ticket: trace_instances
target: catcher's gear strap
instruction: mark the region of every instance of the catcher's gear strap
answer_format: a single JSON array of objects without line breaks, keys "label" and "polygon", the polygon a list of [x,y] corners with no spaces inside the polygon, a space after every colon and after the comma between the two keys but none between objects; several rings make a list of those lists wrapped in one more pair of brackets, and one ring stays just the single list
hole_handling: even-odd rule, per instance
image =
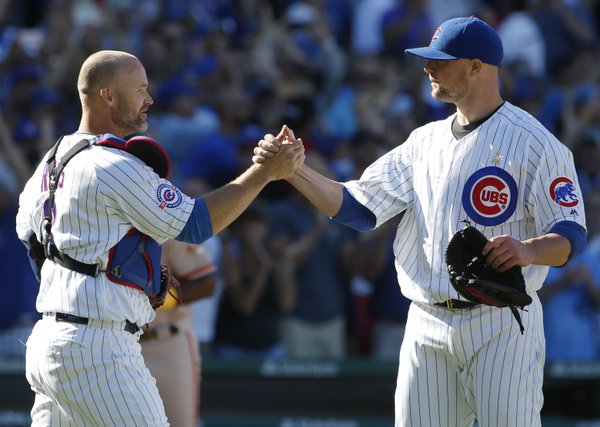
[{"label": "catcher's gear strap", "polygon": [[[63,170],[67,163],[77,154],[91,145],[90,141],[86,139],[82,139],[69,149],[61,159],[57,161],[56,157],[56,153],[63,138],[62,135],[52,148],[49,153],[47,161],[48,173],[48,186],[49,194],[43,206],[43,210],[44,218],[41,224],[41,230],[42,242],[44,249],[46,259],[54,260],[55,256],[60,253],[52,242],[51,227],[53,221],[54,201],[55,193]],[[61,258],[56,258],[61,261]]]},{"label": "catcher's gear strap", "polygon": [[149,166],[162,178],[167,178],[170,172],[170,164],[169,157],[156,140],[146,136],[133,136],[126,140],[117,137],[111,134],[104,134],[95,144],[101,146],[106,146],[123,150],[129,152],[143,161]]},{"label": "catcher's gear strap", "polygon": [[[89,264],[78,261],[60,251],[52,241],[51,228],[53,217],[54,196],[62,172],[67,163],[77,154],[93,144],[89,139],[82,139],[72,147],[57,161],[56,154],[63,137],[61,137],[51,149],[47,158],[49,196],[44,205],[44,218],[42,222],[42,242],[45,258],[53,261],[65,268],[87,275],[95,277],[101,272],[107,273],[109,280],[121,285],[131,286],[143,291],[149,296],[154,296],[160,292],[160,265],[161,249],[159,244],[148,236],[136,230],[129,231],[109,252],[108,270],[101,270],[100,264]],[[151,165],[157,174],[168,174],[169,170],[168,158],[160,146],[152,138],[140,137],[134,137],[126,141],[111,134],[104,134],[96,144],[102,146],[108,146],[125,150],[137,156],[136,152],[140,152],[148,148],[153,154],[149,157],[164,160]],[[41,262],[39,267],[41,271]]]}]

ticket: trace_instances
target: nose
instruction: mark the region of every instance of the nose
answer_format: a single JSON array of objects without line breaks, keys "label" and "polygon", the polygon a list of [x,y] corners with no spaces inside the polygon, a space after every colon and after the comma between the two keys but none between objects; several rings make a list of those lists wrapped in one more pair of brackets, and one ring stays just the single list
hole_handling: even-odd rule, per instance
[{"label": "nose", "polygon": [[435,66],[436,61],[430,60],[428,60],[425,65],[424,68],[424,72],[428,74],[430,74],[434,72]]},{"label": "nose", "polygon": [[148,105],[148,106],[153,104],[154,103],[153,99],[150,94],[147,94],[147,97],[145,101],[145,104]]}]

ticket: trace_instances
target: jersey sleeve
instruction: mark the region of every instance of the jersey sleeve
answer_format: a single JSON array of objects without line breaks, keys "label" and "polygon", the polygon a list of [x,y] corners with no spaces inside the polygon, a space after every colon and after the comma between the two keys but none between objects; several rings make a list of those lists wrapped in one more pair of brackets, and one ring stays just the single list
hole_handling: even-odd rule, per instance
[{"label": "jersey sleeve", "polygon": [[583,200],[571,152],[568,148],[557,141],[553,141],[544,151],[533,182],[532,200],[530,202],[534,207],[534,215],[537,229],[539,234],[546,233],[557,223],[561,221],[573,221],[585,228],[586,224]]},{"label": "jersey sleeve", "polygon": [[373,212],[377,219],[376,226],[377,227],[406,209],[408,205],[412,203],[414,196],[412,166],[410,151],[410,145],[408,142],[385,154],[365,169],[359,180],[347,181],[344,185],[351,195],[360,203]]},{"label": "jersey sleeve", "polygon": [[101,194],[105,199],[107,214],[121,217],[132,224],[137,230],[148,235],[161,244],[168,240],[178,236],[185,225],[193,209],[194,199],[186,195],[173,184],[167,180],[159,177],[151,168],[135,157],[123,152],[114,152],[107,153],[105,149],[99,149],[96,174]]}]

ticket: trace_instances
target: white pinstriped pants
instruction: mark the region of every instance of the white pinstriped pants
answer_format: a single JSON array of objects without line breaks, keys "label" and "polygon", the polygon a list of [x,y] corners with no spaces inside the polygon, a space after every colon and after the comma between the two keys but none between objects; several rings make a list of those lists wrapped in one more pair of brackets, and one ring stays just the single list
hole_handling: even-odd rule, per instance
[{"label": "white pinstriped pants", "polygon": [[71,427],[92,426],[169,426],[154,378],[144,364],[137,336],[119,329],[108,329],[56,321],[51,317],[43,317],[35,326],[27,342],[26,361],[26,376],[36,396],[31,413],[33,426],[67,426]]},{"label": "white pinstriped pants", "polygon": [[543,332],[542,308],[538,298],[534,295],[532,304],[527,307],[528,312],[520,311],[526,331],[521,336],[518,325],[508,308],[501,309],[487,306],[478,306],[469,310],[452,311],[442,307],[413,303],[410,308],[404,340],[400,351],[399,368],[395,398],[396,427],[470,427],[476,417],[480,427],[532,427],[541,426],[540,412],[543,404],[542,384],[545,355],[545,340]]}]

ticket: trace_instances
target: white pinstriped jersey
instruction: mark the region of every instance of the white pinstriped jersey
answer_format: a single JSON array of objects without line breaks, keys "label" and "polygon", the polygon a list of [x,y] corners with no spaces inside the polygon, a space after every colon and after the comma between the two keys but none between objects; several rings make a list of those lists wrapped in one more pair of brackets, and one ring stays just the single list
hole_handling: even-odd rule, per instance
[{"label": "white pinstriped jersey", "polygon": [[[452,135],[451,124],[455,114],[444,120],[431,123],[415,130],[405,143],[387,153],[366,169],[359,180],[344,183],[353,196],[375,214],[378,226],[399,213],[407,210],[398,228],[394,244],[399,281],[404,295],[417,302],[432,303],[458,297],[449,280],[444,257],[445,248],[453,234],[464,226],[463,220],[468,220],[488,237],[507,235],[522,240],[544,234],[559,221],[571,220],[585,227],[584,207],[578,193],[578,183],[571,152],[527,112],[506,102],[491,117],[468,135],[458,140]],[[522,269],[529,292],[540,289],[549,267],[533,265]]]},{"label": "white pinstriped jersey", "polygon": [[[188,220],[195,201],[183,194],[167,180],[161,178],[140,159],[122,150],[105,147],[93,146],[77,154],[65,167],[55,197],[55,210],[52,235],[57,248],[76,260],[86,263],[100,263],[103,269],[107,266],[109,250],[132,228],[136,228],[161,243],[178,235]],[[46,261],[43,266],[40,287],[36,305],[38,312],[64,312],[95,319],[122,321],[126,319],[139,324],[149,323],[155,315],[146,295],[139,290],[110,282],[103,273],[96,278],[66,269],[52,262]],[[26,185],[20,197],[17,218],[17,232],[20,239],[26,241],[33,230],[41,242],[40,225],[42,218],[42,206],[48,195],[45,174],[46,163],[44,158]],[[63,137],[57,155],[58,160],[72,146],[83,138],[99,140],[99,136],[77,133]]]}]

